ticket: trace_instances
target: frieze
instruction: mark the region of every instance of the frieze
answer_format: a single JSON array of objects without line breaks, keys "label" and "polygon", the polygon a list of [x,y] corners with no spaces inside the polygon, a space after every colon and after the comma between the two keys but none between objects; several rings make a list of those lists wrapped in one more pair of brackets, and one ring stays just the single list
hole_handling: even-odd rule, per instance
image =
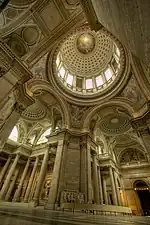
[{"label": "frieze", "polygon": [[84,194],[80,192],[68,191],[63,191],[61,194],[61,203],[80,203],[80,204],[84,203],[85,200],[83,199],[85,199]]}]

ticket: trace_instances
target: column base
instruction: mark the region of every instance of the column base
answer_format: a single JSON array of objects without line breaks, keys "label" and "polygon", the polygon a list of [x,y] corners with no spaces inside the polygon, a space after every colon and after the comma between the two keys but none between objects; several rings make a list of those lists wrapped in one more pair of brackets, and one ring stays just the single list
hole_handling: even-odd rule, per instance
[{"label": "column base", "polygon": [[57,204],[52,204],[46,203],[44,207],[44,209],[55,210],[57,208]]},{"label": "column base", "polygon": [[39,199],[34,199],[34,207],[40,206],[39,205]]},{"label": "column base", "polygon": [[15,198],[11,200],[13,201],[11,202],[20,202],[19,198]]}]

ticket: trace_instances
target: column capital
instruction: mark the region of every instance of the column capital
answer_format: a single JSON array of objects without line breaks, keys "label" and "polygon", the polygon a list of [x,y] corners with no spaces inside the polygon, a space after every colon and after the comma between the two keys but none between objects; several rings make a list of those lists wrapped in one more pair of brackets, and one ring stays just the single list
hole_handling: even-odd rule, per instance
[{"label": "column capital", "polygon": [[87,136],[85,135],[81,137],[80,146],[82,148],[86,146],[87,144]]}]

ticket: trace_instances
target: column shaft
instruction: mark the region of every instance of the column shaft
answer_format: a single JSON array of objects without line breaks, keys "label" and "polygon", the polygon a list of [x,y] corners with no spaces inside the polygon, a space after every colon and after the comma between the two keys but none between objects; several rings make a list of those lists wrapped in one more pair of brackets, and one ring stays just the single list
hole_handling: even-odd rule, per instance
[{"label": "column shaft", "polygon": [[100,204],[103,204],[103,196],[102,185],[101,174],[100,167],[98,167],[98,171],[99,185],[99,190],[100,200]]},{"label": "column shaft", "polygon": [[1,146],[3,147],[7,140],[12,130],[16,124],[20,116],[20,115],[14,108],[13,110],[7,119],[4,125],[0,130],[0,134]]},{"label": "column shaft", "polygon": [[99,195],[99,189],[98,180],[97,165],[96,154],[94,154],[93,157],[93,175],[94,189],[94,199],[96,204],[100,204]]},{"label": "column shaft", "polygon": [[125,192],[124,183],[122,177],[120,178],[121,188],[123,197],[122,201],[123,199],[122,203],[124,203],[121,205],[126,206],[128,207],[127,197]]},{"label": "column shaft", "polygon": [[67,150],[68,141],[66,141],[60,140],[58,143],[56,155],[54,167],[53,171],[51,187],[49,194],[48,199],[47,205],[45,207],[50,209],[54,209],[55,207],[55,205],[57,197],[58,191],[58,187],[60,176],[61,163],[63,163],[65,162],[62,162],[62,157],[64,153],[65,155],[65,151]]},{"label": "column shaft", "polygon": [[0,199],[4,199],[9,187],[10,182],[12,175],[14,172],[17,164],[20,157],[20,156],[21,155],[17,154],[13,163],[9,171],[3,186],[0,193]]},{"label": "column shaft", "polygon": [[22,175],[17,189],[14,196],[13,201],[19,201],[21,190],[26,176],[29,166],[30,162],[30,158],[28,158],[25,168]]},{"label": "column shaft", "polygon": [[81,161],[80,167],[81,165],[80,172],[80,192],[84,194],[85,196],[85,203],[87,203],[88,186],[87,175],[87,139],[84,135],[82,138],[82,142],[80,148],[80,160],[81,158],[80,163]]},{"label": "column shaft", "polygon": [[107,192],[106,179],[104,175],[102,181],[103,179],[103,186],[104,200],[105,204],[108,205],[108,197]]},{"label": "column shaft", "polygon": [[46,151],[43,159],[41,168],[38,181],[37,184],[34,197],[35,203],[35,205],[38,205],[39,201],[40,191],[41,193],[41,188],[45,178],[47,168],[48,160],[49,153],[49,149],[46,149]]},{"label": "column shaft", "polygon": [[116,188],[116,192],[117,196],[118,204],[119,205],[121,206],[122,204],[121,203],[120,192],[118,183],[116,171],[114,171],[114,179]]},{"label": "column shaft", "polygon": [[28,202],[28,200],[30,192],[32,185],[36,170],[38,165],[39,159],[39,157],[36,157],[36,161],[35,161],[33,169],[30,177],[28,186],[25,194],[24,201],[24,202]]},{"label": "column shaft", "polygon": [[8,168],[11,161],[11,156],[9,156],[0,174],[0,186],[2,182],[6,172]]},{"label": "column shaft", "polygon": [[88,202],[91,202],[92,200],[92,180],[91,177],[92,179],[91,175],[92,171],[91,170],[91,156],[90,145],[91,144],[87,143],[87,166],[88,164],[87,168],[88,182]]},{"label": "column shaft", "polygon": [[110,180],[111,180],[112,193],[113,201],[114,205],[117,205],[118,204],[117,199],[116,190],[114,178],[112,167],[109,167]]},{"label": "column shaft", "polygon": [[12,182],[11,180],[10,186],[6,195],[5,198],[6,201],[9,201],[10,197],[14,187],[17,177],[19,173],[19,168],[17,168],[14,175]]}]

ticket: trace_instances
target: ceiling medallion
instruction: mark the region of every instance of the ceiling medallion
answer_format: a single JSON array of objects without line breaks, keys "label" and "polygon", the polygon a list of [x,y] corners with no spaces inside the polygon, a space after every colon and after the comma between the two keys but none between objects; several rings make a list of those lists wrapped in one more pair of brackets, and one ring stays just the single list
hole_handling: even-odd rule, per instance
[{"label": "ceiling medallion", "polygon": [[95,47],[95,41],[96,43],[94,36],[92,34],[88,33],[82,33],[77,39],[76,43],[78,51],[83,54],[87,54],[93,51]]}]

